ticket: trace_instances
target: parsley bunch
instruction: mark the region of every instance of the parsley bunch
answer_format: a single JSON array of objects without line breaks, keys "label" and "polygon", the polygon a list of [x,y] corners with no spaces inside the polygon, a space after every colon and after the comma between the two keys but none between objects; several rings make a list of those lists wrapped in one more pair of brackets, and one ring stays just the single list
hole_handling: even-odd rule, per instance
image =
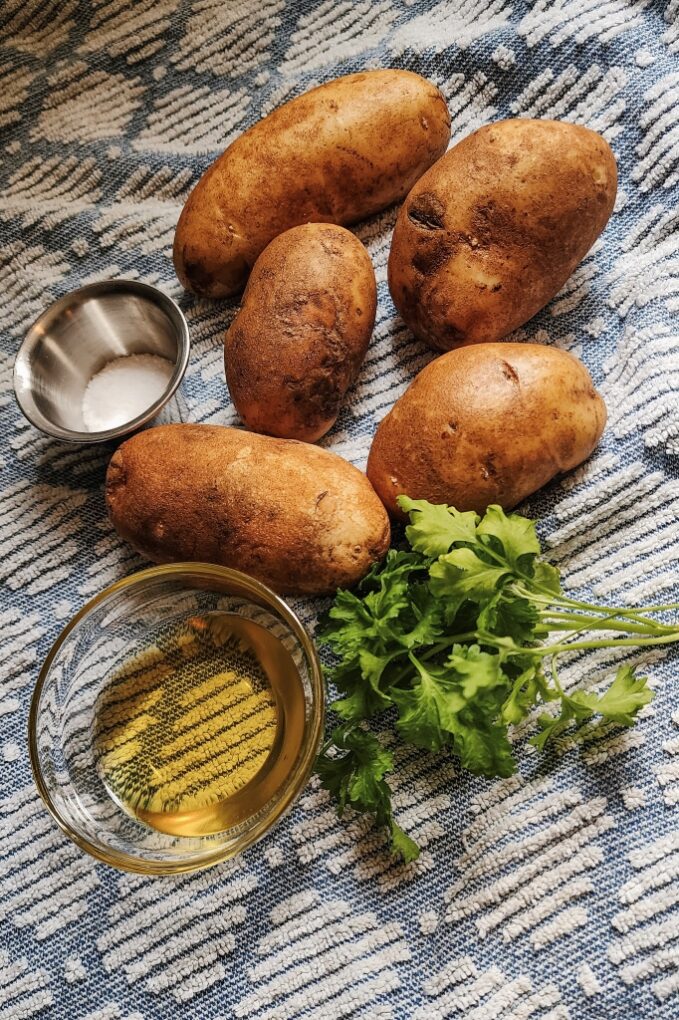
[{"label": "parsley bunch", "polygon": [[411,551],[392,551],[361,583],[356,593],[340,590],[320,629],[319,640],[330,647],[339,660],[326,674],[343,696],[331,706],[340,717],[315,766],[323,784],[336,799],[340,815],[347,806],[373,815],[377,824],[388,828],[392,849],[406,860],[416,859],[419,849],[394,821],[387,775],[393,768],[393,755],[363,723],[386,710],[396,709],[396,729],[404,742],[435,753],[448,748],[473,773],[490,777],[511,775],[516,766],[508,734],[509,726],[523,721],[540,703],[559,702],[559,712],[539,715],[539,731],[530,741],[539,748],[573,721],[597,715],[624,726],[632,726],[639,709],[654,697],[644,677],[637,677],[630,666],[622,666],[604,694],[582,689],[567,693],[560,684],[556,665],[559,653],[588,648],[653,645],[679,641],[679,628],[656,621],[650,614],[674,607],[608,608],[571,599],[562,594],[558,570],[542,560],[534,522],[491,505],[484,516],[401,496],[399,502],[412,521],[405,531]]}]

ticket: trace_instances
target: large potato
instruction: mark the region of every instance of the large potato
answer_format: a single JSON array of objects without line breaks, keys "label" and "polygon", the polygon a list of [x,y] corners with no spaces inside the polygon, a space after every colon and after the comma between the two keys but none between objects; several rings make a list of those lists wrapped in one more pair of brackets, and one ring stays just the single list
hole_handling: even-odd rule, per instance
[{"label": "large potato", "polygon": [[604,430],[607,410],[584,365],[573,355],[552,347],[514,343],[496,343],[464,347],[439,357],[422,370],[379,425],[370,452],[366,473],[385,505],[394,516],[401,517],[396,501],[399,494],[480,512],[495,503],[510,509],[555,476],[576,466],[590,455]]},{"label": "large potato", "polygon": [[312,442],[321,437],[335,422],[347,389],[355,380],[368,347],[376,312],[376,280],[370,259],[362,243],[346,229],[336,225],[313,223],[293,228],[274,238],[257,260],[245,290],[242,306],[225,337],[225,376],[234,403],[245,424],[256,432]]},{"label": "large potato", "polygon": [[596,133],[581,126],[556,121],[517,119],[486,125],[457,144],[416,183],[401,208],[393,236],[389,262],[389,286],[396,307],[413,332],[435,349],[447,350],[465,343],[498,340],[527,321],[557,293],[602,231],[613,209],[617,184],[615,160],[608,143]]},{"label": "large potato", "polygon": [[386,551],[391,537],[387,515],[364,474],[335,454],[306,444],[266,437],[223,426],[176,424],[150,428],[123,443],[111,458],[106,479],[106,496],[109,513],[116,530],[142,554],[155,562],[205,561],[240,569],[282,592],[320,594],[355,584]]},{"label": "large potato", "polygon": [[233,294],[241,290],[257,257],[274,237],[293,226],[314,220],[348,225],[371,215],[404,197],[418,177],[445,151],[450,135],[450,119],[444,98],[435,86],[414,73],[396,70],[377,70],[353,74],[327,83],[288,102],[241,135],[203,175],[186,202],[177,227],[174,244],[174,263],[178,277],[186,289],[211,298]]}]

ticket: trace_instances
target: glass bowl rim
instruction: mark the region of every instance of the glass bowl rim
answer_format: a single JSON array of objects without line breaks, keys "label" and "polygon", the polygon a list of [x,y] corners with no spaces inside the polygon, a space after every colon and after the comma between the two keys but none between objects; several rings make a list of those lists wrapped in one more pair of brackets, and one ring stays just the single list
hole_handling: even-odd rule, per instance
[{"label": "glass bowl rim", "polygon": [[[281,597],[260,581],[236,569],[202,562],[184,561],[148,567],[122,578],[102,590],[77,611],[62,629],[50,648],[41,667],[31,699],[28,721],[28,740],[30,764],[39,795],[57,825],[76,845],[98,861],[125,871],[150,875],[167,875],[196,871],[218,864],[239,854],[269,831],[293,805],[305,787],[312,770],[323,732],[325,717],[325,688],[320,660],[314,644],[306,628],[295,613]],[[260,817],[235,848],[231,844],[190,859],[171,861],[149,860],[111,848],[105,849],[74,828],[55,804],[43,778],[37,741],[37,722],[39,706],[54,659],[71,633],[80,622],[115,593],[144,583],[155,578],[182,579],[188,572],[229,584],[236,583],[260,598],[268,608],[272,609],[287,623],[303,651],[309,666],[313,708],[305,730],[301,759],[291,776],[292,780],[286,794],[276,802],[272,811]]]}]

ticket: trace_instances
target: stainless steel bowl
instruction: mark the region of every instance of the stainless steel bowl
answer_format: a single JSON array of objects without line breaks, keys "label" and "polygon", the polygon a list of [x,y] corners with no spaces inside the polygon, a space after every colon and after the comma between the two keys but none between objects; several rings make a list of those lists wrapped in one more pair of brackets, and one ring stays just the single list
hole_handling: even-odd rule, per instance
[{"label": "stainless steel bowl", "polygon": [[[110,280],[92,284],[71,292],[50,305],[29,330],[18,352],[14,368],[14,389],[20,409],[33,425],[48,435],[73,443],[92,443],[121,438],[155,418],[177,391],[188,364],[190,342],[186,320],[174,301],[157,288],[131,280]],[[112,359],[133,354],[156,354],[174,363],[174,371],[163,394],[142,413],[130,421],[106,431],[91,432],[86,429],[82,413],[83,395],[90,380]]]}]

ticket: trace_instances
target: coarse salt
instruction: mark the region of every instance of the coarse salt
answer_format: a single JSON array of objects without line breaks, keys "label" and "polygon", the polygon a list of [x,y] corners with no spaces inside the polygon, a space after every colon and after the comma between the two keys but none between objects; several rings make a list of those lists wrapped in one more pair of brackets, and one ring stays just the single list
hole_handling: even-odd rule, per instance
[{"label": "coarse salt", "polygon": [[173,363],[161,356],[148,354],[134,354],[114,359],[106,364],[89,382],[83,396],[82,412],[85,428],[91,432],[105,431],[126,424],[148,409],[165,391],[174,369]]}]

